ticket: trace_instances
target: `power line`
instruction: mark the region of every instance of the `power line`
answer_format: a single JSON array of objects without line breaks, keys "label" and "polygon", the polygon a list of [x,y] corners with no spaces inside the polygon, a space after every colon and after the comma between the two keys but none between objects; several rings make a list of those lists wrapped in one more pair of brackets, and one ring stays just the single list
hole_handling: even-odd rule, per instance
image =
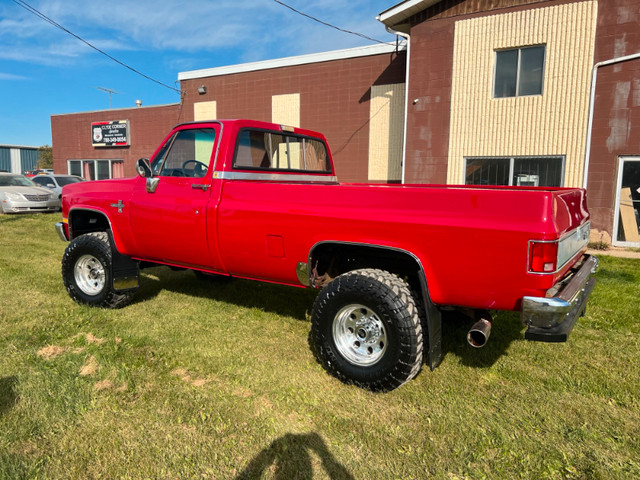
[{"label": "power line", "polygon": [[289,9],[298,14],[326,26],[345,33],[353,35],[382,44],[390,44],[389,42],[385,42],[368,36],[360,33],[344,29],[323,21],[319,19],[308,14],[302,12],[279,0],[272,0],[276,3],[284,7]]},{"label": "power line", "polygon": [[148,80],[172,90],[178,93],[181,93],[181,91],[151,77],[128,65],[117,59],[84,39],[53,20],[42,13],[22,0],[11,0],[16,4],[33,14],[55,27],[58,28],[77,39],[96,51],[122,66],[143,77]]}]

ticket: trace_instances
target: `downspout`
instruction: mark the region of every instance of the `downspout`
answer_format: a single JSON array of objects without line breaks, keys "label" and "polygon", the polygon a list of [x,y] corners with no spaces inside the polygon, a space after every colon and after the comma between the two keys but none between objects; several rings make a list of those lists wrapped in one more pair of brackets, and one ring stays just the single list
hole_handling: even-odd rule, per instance
[{"label": "downspout", "polygon": [[583,189],[587,188],[589,164],[590,160],[590,150],[592,134],[593,121],[595,96],[598,70],[600,67],[623,62],[635,59],[640,58],[640,52],[631,55],[614,58],[596,63],[593,68],[592,73],[591,90],[590,94],[589,115],[587,130],[587,135],[585,151],[585,157],[583,177]]},{"label": "downspout", "polygon": [[408,113],[409,91],[410,54],[410,35],[402,32],[396,31],[385,25],[386,32],[402,37],[406,40],[406,60],[405,83],[405,106],[404,117],[403,136],[402,159],[402,163],[401,184],[405,184],[405,171],[406,163],[407,141],[407,127]]}]

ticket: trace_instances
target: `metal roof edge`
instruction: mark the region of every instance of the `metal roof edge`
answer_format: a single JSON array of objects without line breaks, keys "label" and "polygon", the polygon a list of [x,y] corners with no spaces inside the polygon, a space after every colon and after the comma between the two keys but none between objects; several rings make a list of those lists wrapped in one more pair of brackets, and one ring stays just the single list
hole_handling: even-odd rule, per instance
[{"label": "metal roof edge", "polygon": [[42,146],[30,146],[24,145],[4,144],[0,144],[0,148],[21,149],[28,149],[37,150]]},{"label": "metal roof edge", "polygon": [[401,24],[404,21],[415,14],[428,8],[440,2],[442,0],[406,0],[380,13],[377,17],[378,20],[384,24],[390,27]]},{"label": "metal roof edge", "polygon": [[[393,52],[396,48],[395,44],[390,43],[388,44],[378,44],[339,50],[302,55],[227,66],[218,67],[182,72],[177,75],[179,81],[241,73],[271,69],[283,67],[326,62],[336,60],[369,56]],[[406,46],[403,41],[400,45],[400,50],[405,50]]]}]

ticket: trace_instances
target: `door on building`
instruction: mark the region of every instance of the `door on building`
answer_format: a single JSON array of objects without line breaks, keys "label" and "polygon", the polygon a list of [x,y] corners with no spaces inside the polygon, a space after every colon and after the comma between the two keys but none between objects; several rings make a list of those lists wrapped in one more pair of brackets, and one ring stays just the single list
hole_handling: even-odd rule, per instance
[{"label": "door on building", "polygon": [[617,190],[616,201],[616,210],[614,218],[614,229],[612,243],[617,246],[640,247],[640,157],[620,157],[619,161]]}]

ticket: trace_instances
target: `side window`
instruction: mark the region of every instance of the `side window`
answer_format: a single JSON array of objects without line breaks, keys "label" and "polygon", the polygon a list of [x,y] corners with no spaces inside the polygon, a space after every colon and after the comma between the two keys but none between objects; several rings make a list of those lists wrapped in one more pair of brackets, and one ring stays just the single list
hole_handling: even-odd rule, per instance
[{"label": "side window", "polygon": [[545,45],[540,45],[529,47],[496,51],[495,60],[494,98],[536,95],[542,94],[543,88],[545,53]]},{"label": "side window", "polygon": [[308,137],[256,130],[242,130],[239,134],[233,168],[238,169],[317,172],[329,173],[331,168],[325,144],[319,140]]},{"label": "side window", "polygon": [[161,176],[196,177],[205,177],[211,160],[213,146],[216,132],[212,129],[189,129],[176,132],[164,145],[152,161],[152,167],[154,174]]}]

